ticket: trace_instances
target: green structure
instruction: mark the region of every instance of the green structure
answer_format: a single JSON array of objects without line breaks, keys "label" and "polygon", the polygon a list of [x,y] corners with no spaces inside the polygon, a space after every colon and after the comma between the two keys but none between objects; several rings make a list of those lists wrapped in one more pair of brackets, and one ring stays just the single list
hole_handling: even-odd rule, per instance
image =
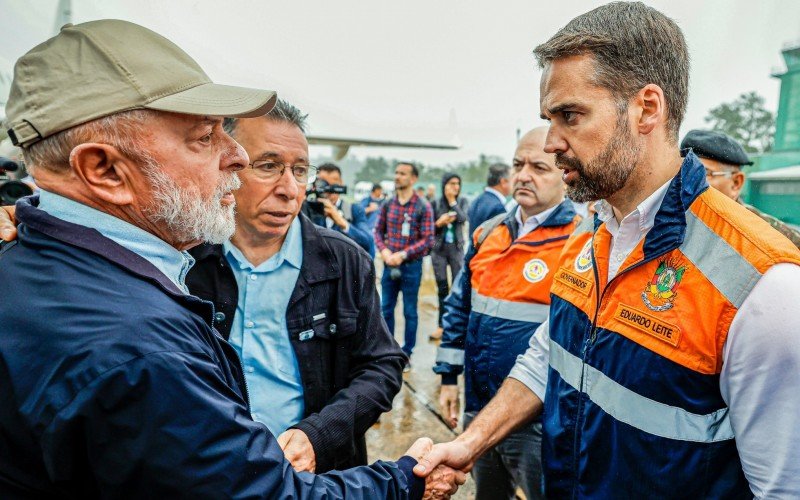
[{"label": "green structure", "polygon": [[761,210],[776,217],[789,224],[800,227],[800,165],[778,168],[754,173],[749,176],[750,190],[749,203]]},{"label": "green structure", "polygon": [[786,71],[782,73],[775,73],[771,76],[780,79],[781,85],[773,150],[753,158],[756,162],[752,169],[748,169],[748,181],[744,195],[747,202],[768,213],[786,222],[800,226],[800,43],[785,45],[782,53],[786,66]]},{"label": "green structure", "polygon": [[758,170],[767,170],[800,164],[800,43],[794,45],[786,46],[782,52],[787,70],[783,73],[778,73],[771,75],[781,80],[781,86],[778,110],[776,118],[776,126],[773,150],[762,156]]}]

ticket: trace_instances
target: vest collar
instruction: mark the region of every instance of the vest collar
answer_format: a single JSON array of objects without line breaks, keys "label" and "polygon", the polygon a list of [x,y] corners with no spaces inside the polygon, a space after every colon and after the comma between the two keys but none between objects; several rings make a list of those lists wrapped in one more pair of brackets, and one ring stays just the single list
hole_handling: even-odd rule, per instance
[{"label": "vest collar", "polygon": [[[553,227],[559,227],[573,222],[576,214],[572,200],[565,198],[549,216],[544,222],[537,227],[534,231],[540,228]],[[517,207],[506,216],[503,222],[510,232],[512,241],[517,239],[519,231],[519,224],[516,218],[516,213]]]},{"label": "vest collar", "polygon": [[[684,158],[679,172],[671,181],[661,205],[656,214],[653,228],[646,235],[643,247],[644,259],[648,260],[680,246],[684,241],[686,230],[686,212],[697,197],[709,188],[705,173],[705,169],[700,160],[693,152],[689,151]],[[594,222],[595,233],[603,223],[595,213]]]},{"label": "vest collar", "polygon": [[646,235],[643,248],[645,259],[661,254],[678,247],[683,243],[686,231],[686,212],[697,197],[709,187],[706,178],[705,169],[698,157],[691,151],[685,157],[678,174],[673,179],[668,188],[664,199],[656,215],[653,228]]}]

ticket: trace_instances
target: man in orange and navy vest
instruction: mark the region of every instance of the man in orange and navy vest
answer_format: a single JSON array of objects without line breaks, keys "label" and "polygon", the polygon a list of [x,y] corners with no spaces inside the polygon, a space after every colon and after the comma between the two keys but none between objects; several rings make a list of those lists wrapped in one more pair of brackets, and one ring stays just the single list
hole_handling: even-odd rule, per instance
[{"label": "man in orange and navy vest", "polygon": [[596,220],[585,219],[567,243],[555,270],[549,319],[533,335],[530,348],[520,357],[496,396],[455,441],[436,446],[414,470],[420,475],[440,461],[467,470],[482,453],[517,427],[543,413],[543,456],[546,496],[562,498],[800,498],[800,390],[800,318],[796,312],[800,288],[800,253],[791,242],[746,208],[708,186],[704,166],[693,152],[680,156],[678,132],[688,99],[689,58],[684,37],[674,21],[642,3],[613,2],[575,18],[534,52],[543,69],[540,98],[541,114],[551,123],[544,151],[555,153],[571,197],[577,201],[601,199]]},{"label": "man in orange and navy vest", "polygon": [[[554,155],[543,152],[547,127],[532,130],[522,137],[515,152],[511,181],[514,199],[519,205],[509,214],[500,214],[486,221],[477,228],[464,267],[445,302],[444,331],[434,371],[442,376],[440,400],[443,412],[451,427],[456,427],[459,410],[457,375],[465,371],[465,427],[494,395],[513,366],[517,356],[525,352],[534,330],[548,318],[550,299],[549,292],[562,248],[578,222],[571,201],[564,198],[564,186]],[[542,498],[541,447],[541,421],[537,420],[514,433],[481,457],[472,472],[476,482],[476,498],[515,498],[516,487],[521,487],[529,499]]]}]

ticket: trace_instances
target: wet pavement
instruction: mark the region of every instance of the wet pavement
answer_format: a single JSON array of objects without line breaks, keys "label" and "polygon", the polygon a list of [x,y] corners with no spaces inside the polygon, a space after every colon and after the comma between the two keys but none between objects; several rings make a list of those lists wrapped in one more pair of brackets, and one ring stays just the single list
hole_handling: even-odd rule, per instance
[{"label": "wet pavement", "polygon": [[[432,372],[438,341],[431,341],[427,338],[437,327],[438,303],[434,281],[429,265],[425,265],[418,306],[419,320],[417,343],[412,358],[412,367],[410,372],[405,374],[403,387],[394,400],[392,410],[382,415],[379,421],[367,432],[366,437],[370,462],[377,460],[395,460],[401,456],[418,437],[428,436],[436,442],[449,441],[457,436],[456,431],[449,429],[441,418],[438,407],[438,393],[440,377]],[[474,484],[470,477],[467,482],[453,498],[460,499],[474,499]],[[402,344],[403,326],[402,303],[399,299],[396,314],[396,339]]]}]

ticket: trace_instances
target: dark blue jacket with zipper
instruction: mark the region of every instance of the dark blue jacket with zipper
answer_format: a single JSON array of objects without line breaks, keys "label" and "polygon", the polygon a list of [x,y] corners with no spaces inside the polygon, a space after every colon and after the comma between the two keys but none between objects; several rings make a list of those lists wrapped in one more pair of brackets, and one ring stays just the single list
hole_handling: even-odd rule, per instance
[{"label": "dark blue jacket with zipper", "polygon": [[240,366],[234,350],[213,330],[213,304],[183,293],[150,263],[92,229],[60,221],[34,207],[35,198],[18,201],[19,238],[0,249],[0,285],[4,293],[0,301],[0,498],[417,498],[421,497],[423,482],[412,475],[413,459],[405,456],[396,463],[382,462],[345,471],[318,475],[295,472],[267,428],[251,419]]}]

